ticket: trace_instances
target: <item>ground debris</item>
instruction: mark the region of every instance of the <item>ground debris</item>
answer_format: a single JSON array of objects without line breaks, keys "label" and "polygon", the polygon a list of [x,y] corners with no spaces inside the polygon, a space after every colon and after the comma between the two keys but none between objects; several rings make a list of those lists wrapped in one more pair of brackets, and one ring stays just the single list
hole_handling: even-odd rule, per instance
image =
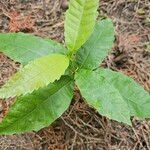
[{"label": "ground debris", "polygon": [[9,16],[8,14],[10,21],[8,27],[9,25],[9,32],[18,32],[20,31],[21,33],[21,31],[28,32],[26,31],[30,32],[35,30],[34,24],[35,24],[34,20],[32,20],[31,15],[29,15],[25,17],[22,18],[20,13],[14,11],[14,12],[9,13]]}]

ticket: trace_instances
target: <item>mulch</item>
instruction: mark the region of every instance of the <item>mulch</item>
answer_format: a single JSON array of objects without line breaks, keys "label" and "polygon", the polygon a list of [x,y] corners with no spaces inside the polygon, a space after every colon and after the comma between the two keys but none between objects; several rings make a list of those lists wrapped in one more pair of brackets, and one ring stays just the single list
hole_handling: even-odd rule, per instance
[{"label": "mulch", "polygon": [[[133,128],[108,119],[100,115],[93,109],[88,106],[83,100],[78,90],[75,90],[74,98],[70,107],[63,115],[63,116],[56,121],[50,126],[38,132],[33,132],[20,135],[0,136],[0,150],[77,150],[135,150],[150,150],[150,120],[141,121],[136,118],[132,118]],[[119,71],[133,78],[147,90],[150,92],[150,52],[147,45],[150,43],[150,22],[148,21],[150,18],[150,4],[149,0],[101,0],[99,12],[100,12],[99,18],[109,16],[114,21],[116,29],[116,40],[112,51],[102,64],[104,67],[108,67],[114,70]],[[50,38],[59,42],[64,43],[64,15],[67,5],[65,0],[0,0],[0,32],[16,32],[21,31],[27,33],[29,33],[43,37]],[[0,87],[19,69],[19,63],[15,62],[1,53],[0,56]],[[12,98],[4,102],[0,101],[0,121],[4,117],[13,101]]]}]

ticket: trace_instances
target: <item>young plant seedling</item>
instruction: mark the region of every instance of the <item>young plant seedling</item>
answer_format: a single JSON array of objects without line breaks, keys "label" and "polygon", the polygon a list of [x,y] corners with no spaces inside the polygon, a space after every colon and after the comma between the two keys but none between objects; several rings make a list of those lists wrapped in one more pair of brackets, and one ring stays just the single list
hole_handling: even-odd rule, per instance
[{"label": "young plant seedling", "polygon": [[5,100],[10,97],[16,97],[16,100],[9,112],[0,124],[0,134],[7,134],[22,133],[32,131],[37,131],[49,125],[62,115],[69,106],[73,97],[74,82],[77,85],[84,99],[89,105],[97,110],[100,114],[116,121],[131,125],[130,117],[135,116],[142,119],[150,117],[150,95],[139,85],[132,79],[126,76],[121,73],[99,67],[101,63],[110,51],[114,41],[114,29],[112,21],[109,19],[104,19],[96,22],[97,14],[98,16],[97,9],[99,4],[99,0],[70,0],[69,8],[66,13],[65,26],[65,43],[67,48],[60,44],[51,40],[42,38],[27,34],[19,33],[0,33],[0,51],[14,60],[21,63],[22,65],[21,69],[15,74],[11,78],[0,90],[0,98]]}]

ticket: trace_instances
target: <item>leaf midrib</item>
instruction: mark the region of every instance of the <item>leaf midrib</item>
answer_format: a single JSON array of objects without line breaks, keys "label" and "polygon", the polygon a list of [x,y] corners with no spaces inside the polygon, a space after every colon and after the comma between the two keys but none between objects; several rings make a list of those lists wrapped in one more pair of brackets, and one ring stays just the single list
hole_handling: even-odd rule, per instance
[{"label": "leaf midrib", "polygon": [[[132,112],[130,109],[129,105],[129,101],[137,105],[138,107],[138,105],[141,106],[143,105],[139,104],[141,105],[138,104],[134,101],[129,98],[128,98],[122,94],[120,95],[124,98],[122,99],[126,99],[127,101],[127,102],[124,100],[127,104],[130,111],[130,115]],[[113,84],[115,88],[119,91],[117,87]],[[117,78],[116,79],[117,81]]]},{"label": "leaf midrib", "polygon": [[[83,9],[81,14],[79,26],[78,25],[76,37],[74,43],[72,51],[73,50],[74,51],[76,49],[74,49],[77,42],[78,37],[79,33],[79,31],[81,24],[83,16],[85,9],[85,3],[88,1],[86,0],[84,2],[84,6],[82,7]],[[82,6],[82,5],[81,4],[81,6]]]}]

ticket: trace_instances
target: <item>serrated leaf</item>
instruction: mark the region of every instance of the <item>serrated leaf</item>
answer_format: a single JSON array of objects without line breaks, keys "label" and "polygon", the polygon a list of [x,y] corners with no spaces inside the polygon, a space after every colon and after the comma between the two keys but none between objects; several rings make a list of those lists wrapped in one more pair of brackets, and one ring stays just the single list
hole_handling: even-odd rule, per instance
[{"label": "serrated leaf", "polygon": [[88,104],[95,108],[100,114],[114,120],[125,123],[131,125],[130,116],[130,112],[127,104],[124,100],[118,89],[116,89],[114,85],[109,82],[106,77],[102,75],[100,70],[96,72],[88,70],[82,69],[77,72],[75,79],[77,85],[83,97],[84,97]]},{"label": "serrated leaf", "polygon": [[86,41],[89,37],[93,31],[95,23],[97,16],[97,9],[99,4],[99,0],[70,0],[69,4],[69,8],[66,14],[65,25],[65,41],[67,46],[69,50],[74,51],[75,51],[81,47]]},{"label": "serrated leaf", "polygon": [[150,94],[146,91],[144,90],[142,86],[141,86],[137,83],[131,78],[121,73],[112,71],[108,69],[102,69],[100,72],[101,76],[105,77],[119,92],[122,96],[124,100],[128,105],[130,111],[130,115],[133,116],[135,116],[141,118],[150,118]]},{"label": "serrated leaf", "polygon": [[69,60],[65,55],[57,54],[53,54],[45,56],[44,56],[33,61],[32,61],[18,72],[0,89],[0,98],[7,98],[11,97],[20,96],[21,94],[26,95],[24,94],[30,93],[34,90],[36,90],[41,87],[47,86],[49,83],[53,83],[54,81],[59,79],[65,72],[65,71],[69,65]]},{"label": "serrated leaf", "polygon": [[28,64],[28,62],[40,57],[50,54],[55,53],[61,53],[63,54],[67,52],[67,50],[60,44],[54,41],[47,39],[43,39],[39,37],[28,34],[20,33],[0,33],[0,52],[2,52],[14,60],[24,65]]},{"label": "serrated leaf", "polygon": [[114,29],[113,24],[111,20],[112,19],[107,19],[99,21],[98,21],[95,26],[95,29],[93,33],[86,43],[80,48],[76,55],[76,60],[79,67],[85,69],[83,68],[89,69],[93,69],[97,68],[108,54],[108,53],[111,49],[113,45],[114,39]]},{"label": "serrated leaf", "polygon": [[46,127],[49,125],[62,115],[63,112],[69,107],[71,100],[73,96],[73,81],[68,77],[63,77],[58,81],[52,84],[50,84],[46,87],[25,96],[21,97],[18,98],[16,102],[12,107],[9,112],[0,125],[0,134],[10,134],[27,132],[32,131],[32,130],[37,131],[44,127]]}]

